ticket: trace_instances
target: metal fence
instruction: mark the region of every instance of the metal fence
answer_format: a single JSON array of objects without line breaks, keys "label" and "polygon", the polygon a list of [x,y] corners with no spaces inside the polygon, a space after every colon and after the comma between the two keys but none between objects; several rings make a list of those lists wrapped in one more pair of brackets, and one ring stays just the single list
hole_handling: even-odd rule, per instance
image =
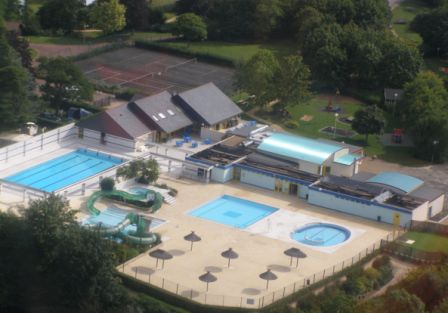
[{"label": "metal fence", "polygon": [[[193,289],[193,288],[154,275],[154,270],[146,267],[130,267],[129,265],[135,261],[135,258],[119,266],[118,270],[141,281],[165,290],[172,293],[202,304],[230,307],[253,308],[262,308],[293,294],[303,289],[332,276],[347,268],[352,266],[379,249],[385,244],[394,240],[403,233],[398,231],[389,234],[376,242],[355,254],[352,257],[325,269],[307,276],[302,279],[282,288],[268,293],[263,296],[239,296],[218,295],[207,292]],[[137,259],[145,256],[145,254],[141,254]]]}]

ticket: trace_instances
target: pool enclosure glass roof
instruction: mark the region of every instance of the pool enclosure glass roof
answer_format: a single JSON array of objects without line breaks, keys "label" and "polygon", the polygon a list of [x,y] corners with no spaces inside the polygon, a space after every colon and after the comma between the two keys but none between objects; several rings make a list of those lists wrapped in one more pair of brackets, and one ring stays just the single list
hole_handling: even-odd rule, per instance
[{"label": "pool enclosure glass roof", "polygon": [[333,145],[323,142],[298,136],[280,133],[276,133],[265,139],[262,142],[258,147],[258,150],[262,152],[266,152],[279,155],[293,159],[302,160],[316,164],[322,164],[334,153],[342,149],[340,146]]},{"label": "pool enclosure glass roof", "polygon": [[395,172],[383,172],[374,176],[367,180],[368,182],[386,185],[396,188],[403,191],[407,193],[411,192],[419,187],[425,183],[421,180],[415,177]]}]

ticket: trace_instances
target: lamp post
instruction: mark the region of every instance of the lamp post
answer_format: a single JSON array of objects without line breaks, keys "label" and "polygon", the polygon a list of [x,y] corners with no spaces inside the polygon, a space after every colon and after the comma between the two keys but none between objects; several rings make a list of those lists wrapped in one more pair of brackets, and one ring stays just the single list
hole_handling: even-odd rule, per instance
[{"label": "lamp post", "polygon": [[438,143],[439,145],[439,141],[437,140],[433,140],[432,145],[433,143],[432,155],[431,159],[431,163],[434,163],[434,159],[435,149],[437,148],[435,148]]},{"label": "lamp post", "polygon": [[333,133],[333,137],[336,137],[336,127],[337,119],[339,115],[340,114],[336,113],[333,115],[335,116],[334,129]]},{"label": "lamp post", "polygon": [[393,116],[395,119],[395,113],[396,105],[397,101],[398,93],[394,93],[394,97],[393,112]]}]

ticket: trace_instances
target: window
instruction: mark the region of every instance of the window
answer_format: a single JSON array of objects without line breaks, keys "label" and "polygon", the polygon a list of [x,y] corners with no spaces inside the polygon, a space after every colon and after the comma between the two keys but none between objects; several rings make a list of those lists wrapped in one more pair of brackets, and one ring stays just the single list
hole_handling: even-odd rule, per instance
[{"label": "window", "polygon": [[158,113],[159,117],[162,119],[166,118],[166,116],[162,113]]},{"label": "window", "polygon": [[168,109],[167,111],[172,117],[174,114],[174,112],[172,110]]},{"label": "window", "polygon": [[159,121],[159,119],[154,115],[152,115],[152,117],[155,121]]}]

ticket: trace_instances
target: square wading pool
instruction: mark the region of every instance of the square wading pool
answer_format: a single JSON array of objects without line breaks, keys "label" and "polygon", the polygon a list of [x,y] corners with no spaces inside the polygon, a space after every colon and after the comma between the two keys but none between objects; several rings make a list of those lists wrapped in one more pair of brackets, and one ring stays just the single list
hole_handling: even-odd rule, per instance
[{"label": "square wading pool", "polygon": [[200,207],[188,213],[189,215],[208,220],[236,228],[243,229],[255,223],[277,211],[278,209],[270,206],[243,199],[226,195],[224,195],[219,198],[207,203]]},{"label": "square wading pool", "polygon": [[125,160],[114,157],[110,155],[92,151],[87,149],[80,149],[71,152],[19,172],[5,178],[6,181],[48,192],[53,192],[73,184],[111,168],[123,162]]}]

